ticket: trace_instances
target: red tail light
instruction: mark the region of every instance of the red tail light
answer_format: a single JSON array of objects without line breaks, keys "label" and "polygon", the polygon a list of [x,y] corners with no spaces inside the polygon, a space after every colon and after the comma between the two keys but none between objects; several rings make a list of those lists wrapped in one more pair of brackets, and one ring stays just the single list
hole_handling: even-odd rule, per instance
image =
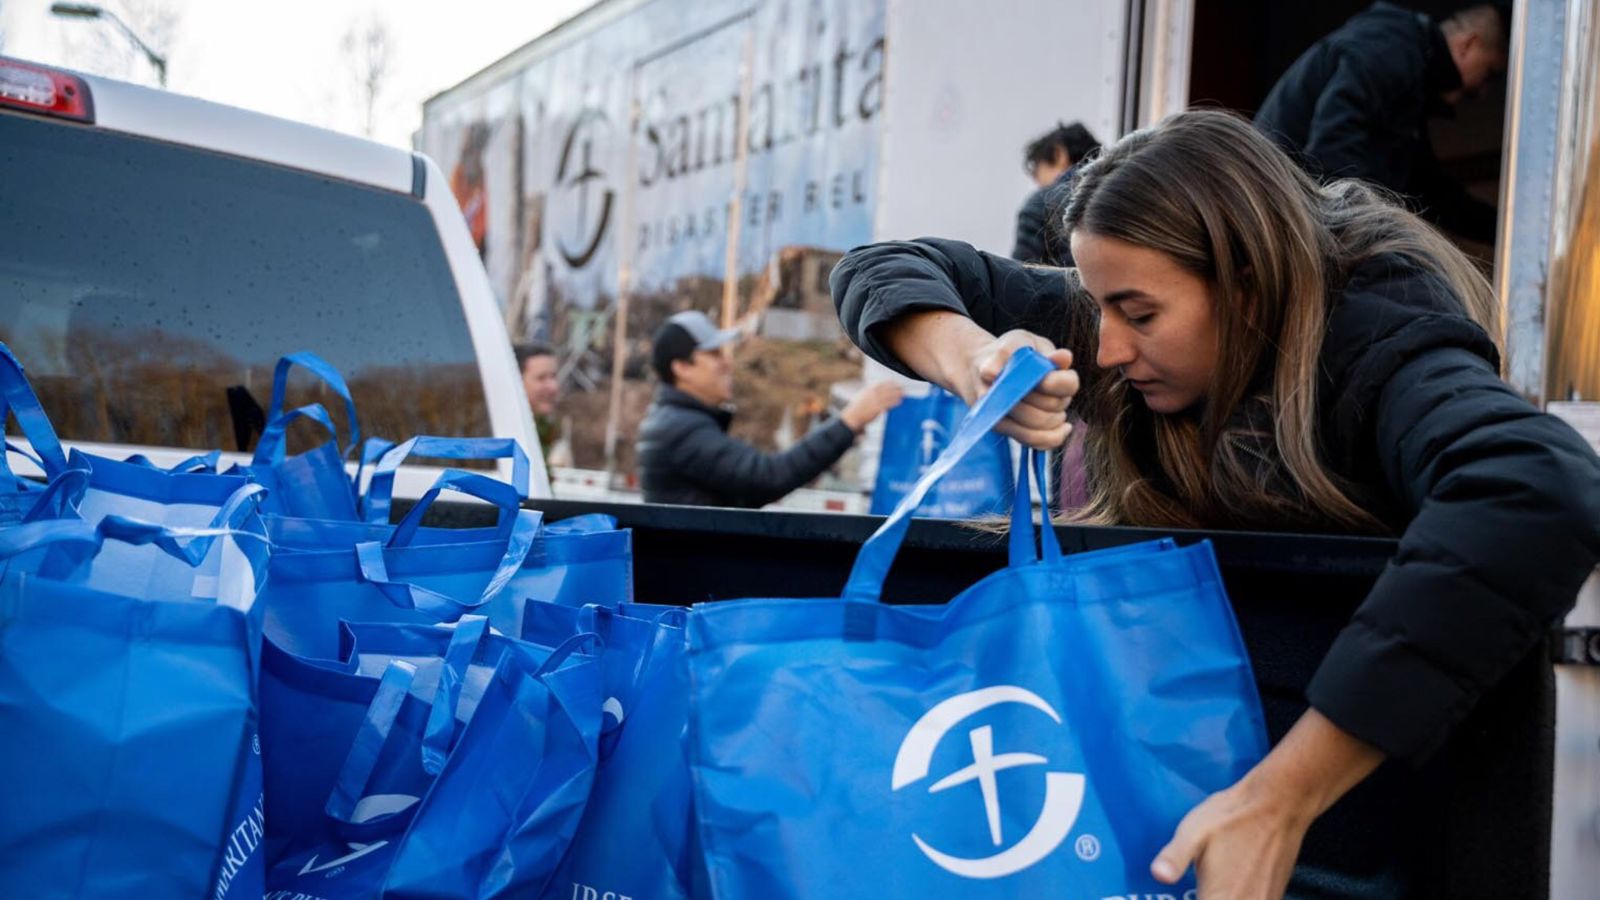
[{"label": "red tail light", "polygon": [[90,123],[94,121],[92,98],[87,84],[79,77],[37,65],[0,56],[0,107],[13,108],[50,116]]}]

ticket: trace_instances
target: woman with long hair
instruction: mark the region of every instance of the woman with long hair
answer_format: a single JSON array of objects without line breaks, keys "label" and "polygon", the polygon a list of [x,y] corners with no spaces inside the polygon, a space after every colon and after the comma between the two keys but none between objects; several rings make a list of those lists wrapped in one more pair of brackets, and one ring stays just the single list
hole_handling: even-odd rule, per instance
[{"label": "woman with long hair", "polygon": [[875,359],[974,401],[1021,345],[1049,354],[1058,367],[1000,429],[1036,449],[1061,446],[1069,401],[1086,423],[1090,502],[1075,518],[1090,523],[1155,527],[1307,531],[1396,536],[1400,549],[1327,655],[1306,691],[1310,707],[1264,760],[1235,786],[1214,795],[1191,812],[1151,866],[1155,877],[1172,884],[1194,863],[1203,897],[1281,897],[1308,825],[1387,758],[1418,761],[1439,747],[1480,696],[1534,648],[1547,627],[1563,616],[1600,557],[1600,460],[1572,429],[1528,404],[1499,379],[1499,306],[1486,280],[1457,248],[1392,200],[1354,181],[1319,186],[1244,121],[1221,111],[1195,110],[1123,138],[1083,166],[1063,218],[1077,269],[1030,268],[953,241],[930,239],[859,247],[834,270],[832,287],[846,331]]}]

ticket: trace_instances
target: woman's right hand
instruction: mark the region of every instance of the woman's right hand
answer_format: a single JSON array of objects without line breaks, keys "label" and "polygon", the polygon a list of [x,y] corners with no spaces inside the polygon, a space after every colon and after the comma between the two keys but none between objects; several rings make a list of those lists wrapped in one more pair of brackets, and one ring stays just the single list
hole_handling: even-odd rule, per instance
[{"label": "woman's right hand", "polygon": [[965,351],[963,364],[951,374],[952,389],[971,405],[990,388],[1014,353],[1021,347],[1030,347],[1056,364],[1057,370],[1046,377],[1035,390],[1016,406],[996,430],[1034,449],[1049,450],[1063,446],[1072,428],[1066,418],[1066,412],[1080,385],[1078,374],[1072,368],[1072,353],[1037,335],[1019,328]]}]

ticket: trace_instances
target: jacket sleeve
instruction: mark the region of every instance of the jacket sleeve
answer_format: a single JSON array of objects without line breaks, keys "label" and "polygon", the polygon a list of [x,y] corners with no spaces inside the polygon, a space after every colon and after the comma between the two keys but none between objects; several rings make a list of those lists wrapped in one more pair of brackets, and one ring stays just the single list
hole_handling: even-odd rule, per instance
[{"label": "jacket sleeve", "polygon": [[1301,156],[1309,168],[1322,178],[1359,178],[1401,193],[1408,189],[1411,141],[1400,139],[1399,129],[1414,127],[1421,117],[1414,108],[1422,99],[1400,96],[1397,88],[1412,81],[1403,72],[1377,71],[1378,62],[1374,58],[1355,59],[1343,57],[1315,103],[1309,134]]},{"label": "jacket sleeve", "polygon": [[914,241],[875,244],[852,250],[834,269],[829,283],[845,332],[869,357],[915,379],[881,340],[880,328],[904,314],[922,310],[945,310],[965,315],[994,335],[1024,327],[1062,346],[1073,327],[1068,320],[1076,305],[1068,305],[1068,283],[1076,280],[1073,271],[1030,266],[984,252],[958,241],[927,238]]},{"label": "jacket sleeve", "polygon": [[841,421],[834,419],[812,431],[784,452],[765,453],[727,434],[710,421],[688,433],[673,449],[675,467],[684,478],[711,493],[735,499],[740,506],[755,508],[775,501],[810,482],[836,462],[855,442],[855,434]]},{"label": "jacket sleeve", "polygon": [[1411,356],[1386,377],[1372,412],[1372,446],[1391,490],[1414,516],[1401,536],[1399,550],[1333,646],[1307,690],[1312,705],[1345,730],[1396,757],[1416,760],[1435,750],[1484,693],[1535,647],[1545,629],[1563,617],[1600,557],[1600,462],[1586,443],[1562,421],[1539,412],[1505,385],[1484,357],[1462,348],[1442,347]]},{"label": "jacket sleeve", "polygon": [[1047,221],[1045,192],[1041,190],[1031,193],[1018,212],[1012,259],[1025,263],[1044,263],[1046,252],[1046,229]]}]

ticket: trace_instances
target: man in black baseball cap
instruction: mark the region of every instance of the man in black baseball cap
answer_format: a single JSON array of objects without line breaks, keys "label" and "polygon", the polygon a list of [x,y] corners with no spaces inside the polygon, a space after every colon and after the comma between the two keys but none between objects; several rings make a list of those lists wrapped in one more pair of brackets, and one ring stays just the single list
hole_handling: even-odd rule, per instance
[{"label": "man in black baseball cap", "polygon": [[641,426],[638,441],[639,474],[645,502],[711,506],[759,507],[775,501],[819,476],[848,450],[868,423],[901,400],[900,388],[887,383],[864,388],[842,411],[839,417],[823,424],[784,452],[767,454],[726,434],[732,420],[733,374],[727,347],[740,336],[736,329],[718,329],[703,312],[689,311],[673,315],[657,330],[653,338],[652,366],[662,382]]}]

